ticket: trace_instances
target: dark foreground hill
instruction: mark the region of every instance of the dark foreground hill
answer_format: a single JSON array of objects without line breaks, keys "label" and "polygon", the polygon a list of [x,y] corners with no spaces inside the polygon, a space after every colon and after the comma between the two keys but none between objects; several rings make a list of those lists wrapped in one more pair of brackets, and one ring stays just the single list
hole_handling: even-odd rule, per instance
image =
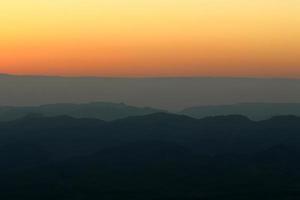
[{"label": "dark foreground hill", "polygon": [[187,108],[180,112],[182,114],[197,118],[201,118],[209,116],[230,115],[243,115],[248,117],[254,120],[264,120],[270,118],[274,116],[283,115],[295,115],[300,116],[300,103],[240,103],[238,104],[227,105],[211,106],[203,106]]},{"label": "dark foreground hill", "polygon": [[68,103],[60,104],[53,104],[37,106],[20,107],[7,107],[0,107],[0,121],[8,121],[18,119],[26,116],[30,114],[38,114],[46,116],[55,116],[66,115],[77,118],[95,118],[109,121],[123,118],[131,116],[147,115],[153,113],[160,112],[162,110],[145,107],[137,107],[131,106],[121,103],[93,102],[95,103],[75,104]]},{"label": "dark foreground hill", "polygon": [[9,122],[0,122],[0,174],[1,178],[0,193],[1,199],[47,199],[78,200],[93,199],[116,200],[123,199],[130,200],[151,199],[213,200],[226,199],[230,200],[275,199],[300,199],[300,118],[292,116],[281,116],[258,122],[252,121],[245,117],[237,115],[207,118],[200,120],[184,116],[160,113],[144,116],[132,117],[111,122],[107,122],[93,119],[77,119],[65,116],[57,117],[46,117],[32,116]]}]

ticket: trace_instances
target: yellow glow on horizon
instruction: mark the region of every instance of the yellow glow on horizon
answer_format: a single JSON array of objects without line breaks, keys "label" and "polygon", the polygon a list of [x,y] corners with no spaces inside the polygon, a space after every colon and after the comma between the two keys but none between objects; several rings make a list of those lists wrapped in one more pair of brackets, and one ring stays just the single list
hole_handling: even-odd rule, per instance
[{"label": "yellow glow on horizon", "polygon": [[11,0],[0,2],[0,73],[29,74],[88,75],[111,76],[273,76],[300,77],[300,1],[292,0],[186,0],[92,0]]}]

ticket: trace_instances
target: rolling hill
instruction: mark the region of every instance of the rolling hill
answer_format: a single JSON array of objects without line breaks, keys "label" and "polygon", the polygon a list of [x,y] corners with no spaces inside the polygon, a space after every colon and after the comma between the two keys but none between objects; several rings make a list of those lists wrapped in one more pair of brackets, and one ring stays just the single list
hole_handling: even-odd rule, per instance
[{"label": "rolling hill", "polygon": [[0,122],[0,160],[1,190],[0,195],[2,199],[87,199],[156,199],[160,200],[169,199],[189,199],[193,200],[204,199],[216,200],[221,199],[239,200],[244,199],[283,199],[292,200],[300,198],[300,161],[300,118],[293,116],[278,116],[264,121],[252,121],[246,117],[237,115],[212,117],[201,119],[196,119],[185,116],[165,113],[155,113],[149,115],[130,117],[108,122],[95,119],[79,119],[67,116],[47,117],[35,115],[8,122]]},{"label": "rolling hill", "polygon": [[93,102],[95,103],[75,104],[68,103],[60,104],[53,104],[37,106],[25,107],[10,106],[0,107],[0,121],[8,121],[13,120],[24,117],[30,114],[38,114],[46,116],[56,116],[65,115],[78,118],[95,118],[109,121],[127,117],[132,116],[136,116],[149,114],[157,112],[162,112],[162,110],[145,107],[139,107],[129,106],[125,104],[119,103]]},{"label": "rolling hill", "polygon": [[300,116],[300,103],[240,103],[238,104],[227,105],[211,106],[203,106],[187,108],[181,111],[180,113],[186,115],[197,118],[202,118],[210,116],[231,115],[243,115],[248,117],[254,120],[263,120],[268,119],[274,116],[283,115],[295,115]]}]

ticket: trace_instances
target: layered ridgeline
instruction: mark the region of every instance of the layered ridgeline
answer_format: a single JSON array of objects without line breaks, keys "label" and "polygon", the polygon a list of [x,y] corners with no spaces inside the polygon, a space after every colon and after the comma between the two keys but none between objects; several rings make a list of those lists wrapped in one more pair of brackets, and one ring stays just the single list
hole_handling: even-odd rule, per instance
[{"label": "layered ridgeline", "polygon": [[78,119],[66,116],[48,117],[30,116],[10,122],[0,122],[0,151],[1,199],[74,199],[78,200],[95,199],[113,200],[126,199],[130,200],[151,199],[163,200],[168,199],[211,199],[245,200],[260,199],[299,199],[300,195],[300,118],[292,116],[280,116],[262,121],[252,121],[245,117],[235,115],[223,117],[213,117],[202,119],[196,119],[185,116],[162,113],[154,113],[149,115],[132,117],[109,122],[95,119]]},{"label": "layered ridgeline", "polygon": [[300,116],[300,103],[241,103],[239,104],[226,105],[212,106],[202,106],[187,108],[180,112],[182,114],[197,118],[201,118],[209,116],[230,115],[243,115],[248,117],[254,120],[261,120],[268,119],[274,116],[283,115],[293,115]]},{"label": "layered ridgeline", "polygon": [[[120,119],[132,116],[139,116],[161,112],[167,112],[171,113],[171,111],[164,111],[159,109],[147,107],[142,107],[130,106],[123,103],[94,102],[94,103],[73,104],[69,103],[61,104],[53,104],[37,106],[13,106],[7,107],[9,106],[0,107],[0,121],[9,121],[21,118],[29,115],[56,116],[64,115],[76,118],[94,118],[109,121]],[[213,116],[228,115],[243,115],[253,120],[261,120],[268,119],[274,116],[283,115],[291,115],[300,116],[300,104],[282,103],[242,103],[240,104],[213,106],[204,106],[187,108],[177,113],[196,118],[201,118]]]},{"label": "layered ridgeline", "polygon": [[158,112],[162,112],[162,110],[145,107],[137,107],[131,106],[121,103],[94,102],[95,103],[77,104],[66,103],[64,104],[53,104],[37,106],[29,106],[25,107],[19,106],[8,106],[0,107],[0,121],[8,121],[18,119],[30,115],[56,116],[65,115],[77,118],[93,118],[105,120],[114,120],[131,116],[136,116],[150,114]]}]

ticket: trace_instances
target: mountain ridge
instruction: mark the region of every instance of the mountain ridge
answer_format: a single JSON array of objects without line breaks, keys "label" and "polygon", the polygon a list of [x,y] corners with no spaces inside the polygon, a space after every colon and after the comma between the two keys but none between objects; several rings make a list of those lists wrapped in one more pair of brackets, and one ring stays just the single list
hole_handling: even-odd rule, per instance
[{"label": "mountain ridge", "polygon": [[265,120],[273,117],[279,115],[296,115],[300,116],[300,103],[240,103],[236,104],[221,105],[201,106],[197,106],[184,109],[178,113],[187,115],[193,117],[197,118],[201,118],[209,116],[232,115],[243,115],[248,117],[254,120]]},{"label": "mountain ridge", "polygon": [[[76,199],[80,200],[93,199],[108,199],[112,200],[125,199],[155,199],[159,200],[170,199],[189,199],[193,200],[202,199],[218,200],[219,198],[234,200],[242,199],[249,200],[253,199],[294,200],[300,197],[297,191],[300,181],[299,167],[300,145],[300,117],[281,116],[261,121],[254,121],[242,116],[228,116],[212,117],[205,119],[194,119],[186,116],[162,113],[157,113],[137,117],[133,117],[107,122],[96,119],[78,119],[67,116],[49,117],[37,115],[9,122],[0,122],[0,174],[2,179],[0,197],[4,199],[22,199],[26,198],[34,200],[43,199]],[[290,188],[295,188],[294,192],[290,192]]]},{"label": "mountain ridge", "polygon": [[95,102],[90,103],[83,103],[79,104],[67,103],[63,103],[51,104],[36,106],[21,107],[15,106],[8,106],[0,107],[0,120],[5,121],[15,120],[16,119],[21,118],[29,114],[39,114],[47,116],[52,116],[67,115],[72,117],[83,118],[97,118],[103,120],[109,121],[117,119],[124,118],[130,116],[135,116],[149,114],[157,112],[164,112],[161,110],[148,107],[136,107],[127,105],[123,103],[96,102]]},{"label": "mountain ridge", "polygon": [[0,95],[1,93],[0,105],[9,105],[30,106],[48,104],[53,104],[59,102],[84,103],[93,101],[108,102],[123,102],[129,105],[142,106],[147,106],[165,110],[176,111],[197,105],[217,105],[232,104],[242,102],[300,102],[300,96],[298,92],[300,89],[300,80],[288,79],[257,78],[223,77],[184,77],[180,78],[176,77],[168,78],[159,77],[153,78],[125,78],[121,77],[117,78],[99,77],[90,78],[86,77],[70,78],[59,77],[55,78],[22,76],[6,76],[0,79]]}]

